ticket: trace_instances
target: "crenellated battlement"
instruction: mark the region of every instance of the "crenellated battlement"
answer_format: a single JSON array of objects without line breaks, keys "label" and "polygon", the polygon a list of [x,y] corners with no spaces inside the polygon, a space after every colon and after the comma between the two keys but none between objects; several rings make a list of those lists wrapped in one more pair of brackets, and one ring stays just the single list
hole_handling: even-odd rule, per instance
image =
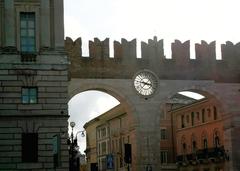
[{"label": "crenellated battlement", "polygon": [[141,69],[149,69],[155,72],[162,79],[188,79],[213,80],[221,82],[233,82],[240,81],[240,43],[234,44],[229,41],[221,45],[222,60],[216,60],[216,42],[207,43],[205,40],[195,44],[195,53],[196,59],[192,59],[190,56],[190,41],[181,42],[179,39],[171,43],[171,51],[172,53],[171,58],[166,58],[164,50],[164,39],[159,40],[155,37],[147,42],[141,42],[141,58],[137,58],[137,40],[135,39],[129,41],[125,39],[121,39],[121,42],[117,41],[113,41],[113,47],[114,57],[110,59],[110,54],[109,37],[102,41],[95,37],[93,41],[89,41],[89,57],[83,57],[82,52],[82,41],[80,37],[74,41],[71,38],[67,37],[65,41],[65,47],[71,62],[70,70],[73,77],[86,77],[91,78],[91,76],[102,78],[131,78],[135,72]]}]

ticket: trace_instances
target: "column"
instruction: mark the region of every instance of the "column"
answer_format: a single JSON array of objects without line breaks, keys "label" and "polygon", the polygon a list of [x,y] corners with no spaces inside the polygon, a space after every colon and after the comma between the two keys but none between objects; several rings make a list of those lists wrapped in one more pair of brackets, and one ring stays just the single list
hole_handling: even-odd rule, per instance
[{"label": "column", "polygon": [[3,24],[2,21],[3,23],[2,18],[2,8],[4,7],[0,6],[1,10],[0,11],[0,50],[1,52],[2,42],[2,36],[3,38],[2,33],[2,28]]},{"label": "column", "polygon": [[54,2],[54,40],[55,48],[60,48],[60,49],[64,48],[64,26],[63,9],[63,0],[56,0],[52,1]]},{"label": "column", "polygon": [[15,30],[15,24],[14,7],[14,0],[4,0],[4,12],[5,10],[4,20],[5,24],[4,22],[5,40],[5,47],[16,47]]},{"label": "column", "polygon": [[50,47],[50,1],[48,0],[41,0],[40,13],[41,29],[40,28],[41,38],[40,47],[42,48],[46,48]]}]

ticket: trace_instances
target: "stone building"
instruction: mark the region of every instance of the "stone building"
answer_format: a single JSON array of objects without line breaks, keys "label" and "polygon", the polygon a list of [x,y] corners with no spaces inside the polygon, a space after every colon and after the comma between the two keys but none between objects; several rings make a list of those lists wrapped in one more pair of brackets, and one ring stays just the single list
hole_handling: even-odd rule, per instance
[{"label": "stone building", "polygon": [[20,0],[0,0],[0,170],[50,170],[54,168],[57,170],[68,170],[68,152],[66,143],[67,139],[67,132],[68,120],[67,108],[68,94],[67,90],[68,82],[68,63],[64,48],[63,0],[36,0],[32,1]]},{"label": "stone building", "polygon": [[[132,128],[132,123],[131,118],[120,104],[114,108],[86,123],[84,127],[86,129],[87,137],[87,147],[86,151],[88,167],[89,171],[94,171],[94,165],[97,165],[99,171],[110,170],[119,171],[127,169],[127,165],[124,161],[125,153],[125,144],[131,144],[131,156],[132,160],[130,165],[128,166],[135,171],[135,162],[136,158],[135,153],[136,147],[135,136],[135,132]],[[109,156],[113,162],[111,163],[107,162]],[[111,166],[109,165],[114,164]]]},{"label": "stone building", "polygon": [[[183,42],[176,40],[171,44],[172,56],[171,60],[166,58],[163,46],[164,40],[150,39],[146,42],[141,42],[141,50],[142,58],[136,58],[136,39],[128,42],[125,38],[119,42],[114,40],[114,58],[109,58],[109,38],[102,41],[96,38],[89,42],[89,58],[83,57],[81,47],[82,43],[80,38],[73,42],[69,37],[64,43],[63,10],[63,0],[0,0],[0,119],[0,169],[5,170],[51,170],[55,165],[57,170],[68,170],[68,157],[69,157],[66,143],[67,135],[67,105],[68,99],[79,93],[89,90],[100,90],[113,96],[120,102],[132,123],[126,126],[130,126],[130,142],[132,146],[132,152],[137,155],[132,156],[132,170],[145,171],[147,165],[154,170],[162,170],[163,164],[160,159],[160,142],[165,129],[161,129],[160,117],[170,97],[180,91],[188,90],[215,97],[219,103],[217,110],[224,114],[223,125],[224,148],[229,151],[228,170],[239,171],[240,167],[239,159],[240,153],[239,147],[240,143],[240,114],[239,77],[240,51],[239,44],[234,44],[229,41],[221,45],[222,59],[216,60],[216,42],[208,43],[204,41],[195,44],[196,59],[190,59],[190,41]],[[64,45],[70,60],[69,64],[64,49]],[[138,80],[144,76],[143,82]],[[98,157],[93,162],[98,163]],[[161,154],[165,156],[166,152]]]},{"label": "stone building", "polygon": [[177,163],[181,171],[190,171],[194,170],[201,171],[218,171],[229,170],[228,166],[229,158],[228,150],[224,145],[226,139],[224,136],[224,129],[223,125],[224,115],[220,109],[216,99],[212,98],[208,98],[196,102],[186,106],[179,107],[168,112],[174,117],[173,122],[175,126],[174,130],[176,139],[175,143],[176,147],[176,155]]},{"label": "stone building", "polygon": [[[205,97],[199,100],[194,99],[180,94],[175,94],[166,104],[160,120],[160,137],[159,148],[161,168],[162,171],[216,171],[229,171],[229,157],[228,150],[224,145],[225,140],[223,130],[223,120],[224,113],[220,110],[219,105],[220,105],[214,97]],[[87,123],[85,126],[87,134],[87,145],[88,165],[92,164],[90,159],[94,158],[99,170],[107,170],[107,155],[113,155],[114,161],[114,170],[127,170],[124,160],[124,143],[139,144],[133,139],[137,133],[133,131],[129,132],[132,122],[129,122],[129,117],[121,104]],[[133,160],[130,169],[135,170],[135,162],[136,150],[132,151]],[[142,141],[149,141],[149,137],[142,138]],[[152,147],[148,145],[147,150],[150,151]],[[151,158],[151,154],[148,152],[147,158]],[[135,145],[132,145],[133,149],[137,149]],[[148,165],[144,166],[147,170]]]},{"label": "stone building", "polygon": [[[102,41],[97,38],[93,41],[89,41],[89,52],[90,56],[86,57],[82,55],[82,42],[80,37],[74,41],[70,38],[66,38],[65,45],[69,58],[71,62],[70,67],[71,80],[69,84],[69,95],[72,97],[77,94],[89,90],[99,90],[108,93],[117,99],[124,108],[128,115],[132,117],[135,132],[136,150],[136,171],[146,171],[146,166],[150,165],[153,170],[160,170],[167,169],[168,166],[162,163],[160,155],[161,145],[161,127],[169,127],[170,120],[166,121],[165,125],[160,121],[166,104],[171,105],[175,103],[173,97],[177,92],[184,91],[189,91],[199,93],[207,97],[213,97],[219,102],[218,111],[224,112],[223,126],[224,148],[229,151],[228,170],[238,171],[240,167],[239,161],[240,151],[239,147],[240,141],[239,133],[240,129],[239,116],[240,108],[239,83],[240,81],[239,76],[240,70],[239,66],[240,60],[239,56],[240,52],[239,44],[234,44],[229,41],[221,45],[222,59],[216,61],[216,49],[215,42],[208,43],[204,41],[195,44],[195,49],[196,59],[190,59],[190,41],[183,42],[176,40],[171,44],[172,58],[168,59],[166,58],[163,46],[164,40],[159,40],[155,37],[147,42],[141,42],[141,58],[136,58],[136,39],[128,42],[125,38],[120,41],[114,41],[114,58],[109,58],[109,39]],[[163,150],[162,156],[166,155]],[[166,147],[168,145],[164,139]]]}]

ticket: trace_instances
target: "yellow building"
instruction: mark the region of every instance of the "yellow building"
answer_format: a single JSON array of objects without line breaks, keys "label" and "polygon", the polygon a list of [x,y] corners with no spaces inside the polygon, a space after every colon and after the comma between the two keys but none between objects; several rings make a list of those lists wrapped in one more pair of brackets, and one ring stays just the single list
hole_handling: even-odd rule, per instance
[{"label": "yellow building", "polygon": [[[119,105],[107,112],[95,118],[84,125],[85,130],[86,128],[87,140],[87,150],[86,148],[87,163],[89,171],[93,171],[97,170],[97,169],[101,171],[106,170],[112,170],[116,171],[127,170],[128,166],[124,160],[125,154],[125,144],[130,144],[131,148],[131,164],[129,164],[129,169],[134,170],[134,165],[136,157],[134,152],[136,148],[135,135],[135,130],[131,128],[132,122],[131,117],[127,114],[122,106]],[[112,162],[108,160],[114,161]]]}]

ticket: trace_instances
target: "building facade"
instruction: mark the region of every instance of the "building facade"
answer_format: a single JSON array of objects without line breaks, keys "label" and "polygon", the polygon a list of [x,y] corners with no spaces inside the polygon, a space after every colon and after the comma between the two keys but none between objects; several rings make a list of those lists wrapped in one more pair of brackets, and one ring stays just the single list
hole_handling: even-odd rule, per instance
[{"label": "building facade", "polygon": [[[100,171],[111,170],[118,171],[127,170],[127,167],[132,170],[135,170],[134,164],[135,162],[135,157],[134,153],[135,147],[135,132],[131,128],[131,117],[129,117],[122,106],[118,104],[118,106],[107,112],[101,115],[85,124],[85,128],[87,133],[87,161],[89,168],[89,170],[94,171],[93,166],[91,170],[91,162],[95,162],[97,163],[98,169]],[[129,151],[131,155],[131,163],[127,164],[124,158]],[[130,144],[130,148],[126,153],[125,144]],[[90,136],[94,133],[95,131],[95,136]],[[91,159],[95,159],[94,161]]]},{"label": "building facade", "polygon": [[175,153],[176,149],[174,143],[175,145],[175,135],[173,127],[173,119],[171,115],[167,112],[171,109],[171,104],[166,104],[163,111],[160,113],[162,114],[160,118],[160,147],[159,145],[160,152],[160,156],[161,168],[163,171],[167,171],[176,170],[177,168],[175,159],[176,155]]},{"label": "building facade", "polygon": [[220,109],[217,101],[213,98],[208,98],[194,103],[187,106],[185,106],[171,110],[170,114],[174,117],[174,123],[176,126],[175,130],[176,144],[176,155],[177,163],[181,171],[190,171],[194,170],[199,171],[225,171],[229,170],[228,165],[229,158],[228,149],[224,145],[226,140],[224,136],[223,118],[224,114]]},{"label": "building facade", "polygon": [[[159,153],[159,143],[168,136],[160,136],[168,133],[160,121],[160,117],[163,105],[171,95],[182,90],[188,90],[205,93],[216,97],[221,104],[224,115],[223,122],[224,149],[229,152],[229,162],[224,161],[224,168],[229,163],[229,170],[238,171],[240,167],[239,159],[240,153],[239,147],[240,143],[240,125],[239,66],[240,62],[239,58],[240,50],[239,46],[230,42],[221,45],[222,60],[216,60],[215,42],[209,43],[203,42],[195,44],[196,59],[190,59],[190,41],[183,42],[176,40],[171,44],[172,58],[166,60],[164,52],[163,41],[156,38],[141,43],[142,58],[136,58],[136,40],[128,41],[124,39],[119,42],[114,40],[114,58],[109,58],[109,39],[102,41],[96,38],[89,42],[89,58],[82,57],[81,39],[77,39],[75,42],[68,38],[65,42],[65,46],[71,61],[69,69],[64,49],[63,0],[0,0],[0,111],[0,170],[54,170],[67,170],[69,157],[66,143],[67,137],[67,104],[68,98],[87,90],[102,90],[117,98],[124,108],[131,123],[127,124],[128,129],[123,141],[124,132],[120,126],[117,136],[121,144],[117,149],[119,169],[126,169],[121,162],[124,155],[121,149],[123,142],[128,144],[128,133],[132,151],[131,170],[145,171],[146,167],[153,170],[161,170],[169,155],[164,151]],[[133,85],[134,79],[140,73],[151,73],[154,77],[154,94],[147,96],[138,91]],[[97,154],[93,160],[92,168],[97,168],[99,160]],[[151,88],[151,84],[144,82],[146,86]],[[97,150],[97,144],[91,148]],[[161,160],[160,153],[164,157]],[[99,125],[104,125],[105,121]]]},{"label": "building facade", "polygon": [[36,0],[32,1],[18,0],[0,0],[0,170],[64,170],[68,170],[68,148],[66,144],[68,135],[67,133],[68,121],[67,123],[68,116],[67,111],[68,93],[67,89],[68,83],[68,61],[64,49],[63,0]]},{"label": "building facade", "polygon": [[[166,103],[164,110],[160,118],[160,133],[159,152],[161,167],[161,171],[229,171],[229,157],[228,150],[224,145],[226,140],[224,137],[223,119],[224,114],[220,109],[219,104],[215,98],[210,97],[199,100],[195,100],[178,94],[174,96],[175,101],[171,103]],[[125,161],[124,160],[124,148],[123,144],[129,143],[134,144],[134,140],[133,137],[136,136],[136,132],[128,132],[126,128],[132,127],[127,120],[127,115],[126,113],[119,115],[119,110],[124,108],[120,105],[88,122],[85,126],[87,133],[91,135],[93,130],[95,134],[90,141],[95,142],[95,153],[87,153],[91,159],[93,156],[98,164],[98,170],[109,170],[107,158],[109,154],[114,156],[114,166],[113,170],[127,170]],[[131,168],[133,170],[135,169],[133,157]],[[146,164],[145,169],[147,170],[152,168]],[[136,156],[134,149],[131,156]],[[149,150],[150,151],[152,147],[148,145]],[[86,148],[91,148],[88,144]],[[146,139],[147,143],[148,144],[149,139]],[[151,154],[148,153],[150,159]],[[123,131],[118,132],[119,129]],[[145,141],[144,137],[142,140]]]}]

